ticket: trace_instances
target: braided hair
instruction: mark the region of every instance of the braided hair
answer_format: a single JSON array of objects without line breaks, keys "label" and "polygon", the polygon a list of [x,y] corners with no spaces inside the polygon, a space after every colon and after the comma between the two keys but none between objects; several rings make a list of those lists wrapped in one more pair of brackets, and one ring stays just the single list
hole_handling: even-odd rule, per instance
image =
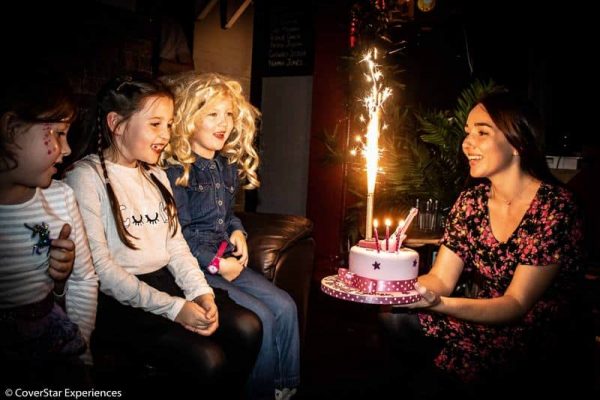
[{"label": "braided hair", "polygon": [[[126,230],[120,209],[120,204],[111,184],[104,156],[104,150],[109,149],[119,151],[114,141],[114,131],[109,126],[107,117],[110,112],[115,112],[121,116],[115,128],[126,122],[136,113],[142,110],[147,99],[153,97],[166,97],[173,99],[171,91],[161,82],[145,76],[132,76],[128,75],[118,77],[108,82],[99,92],[97,96],[97,106],[95,123],[91,130],[97,139],[97,143],[91,143],[90,147],[94,146],[99,157],[104,181],[117,230],[119,237],[123,244],[132,249],[139,249],[133,244],[132,239],[139,239]],[[175,202],[171,193],[150,170],[150,166],[143,162],[138,162],[138,167],[144,177],[158,189],[165,201],[169,227],[172,238],[175,234],[178,226]]]}]

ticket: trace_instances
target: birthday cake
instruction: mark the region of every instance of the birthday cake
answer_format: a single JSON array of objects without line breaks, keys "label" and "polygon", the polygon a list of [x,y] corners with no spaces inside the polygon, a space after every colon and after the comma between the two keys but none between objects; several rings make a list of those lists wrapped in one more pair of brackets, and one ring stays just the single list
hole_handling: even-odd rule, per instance
[{"label": "birthday cake", "polygon": [[406,237],[405,233],[410,223],[417,213],[418,209],[412,208],[406,221],[402,221],[395,232],[390,237],[389,232],[389,222],[386,220],[386,231],[385,240],[379,240],[377,229],[377,220],[373,223],[375,239],[360,240],[358,244],[350,249],[348,269],[339,267],[337,274],[323,278],[321,284],[322,291],[334,297],[350,301],[374,304],[410,304],[420,300],[420,296],[413,287],[417,280],[419,265],[419,257],[416,251],[402,247],[402,242]]},{"label": "birthday cake", "polygon": [[407,292],[414,289],[414,285],[418,274],[419,257],[417,252],[411,249],[405,248],[401,248],[397,252],[395,246],[390,246],[387,252],[381,240],[380,251],[367,245],[367,241],[361,241],[358,245],[351,248],[349,256],[349,272],[356,276],[358,281],[371,282],[376,281],[376,286],[378,291],[400,292]]},{"label": "birthday cake", "polygon": [[356,302],[375,304],[389,304],[396,305],[413,303],[419,300],[420,296],[414,289],[414,284],[417,280],[419,259],[417,251],[400,247],[400,251],[395,251],[395,247],[387,251],[370,246],[375,242],[360,241],[359,245],[351,247],[349,261],[349,269],[339,268],[337,274],[323,278],[321,285],[322,291],[336,298]]}]

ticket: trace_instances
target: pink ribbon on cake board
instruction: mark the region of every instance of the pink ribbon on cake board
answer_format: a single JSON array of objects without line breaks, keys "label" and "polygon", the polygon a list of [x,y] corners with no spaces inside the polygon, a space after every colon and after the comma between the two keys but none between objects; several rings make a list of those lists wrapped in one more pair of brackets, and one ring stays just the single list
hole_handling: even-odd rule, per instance
[{"label": "pink ribbon on cake board", "polygon": [[338,268],[338,278],[346,285],[362,291],[362,292],[371,294],[377,292],[406,292],[414,290],[414,284],[417,280],[416,279],[402,280],[376,280],[360,276],[352,272],[345,268]]}]

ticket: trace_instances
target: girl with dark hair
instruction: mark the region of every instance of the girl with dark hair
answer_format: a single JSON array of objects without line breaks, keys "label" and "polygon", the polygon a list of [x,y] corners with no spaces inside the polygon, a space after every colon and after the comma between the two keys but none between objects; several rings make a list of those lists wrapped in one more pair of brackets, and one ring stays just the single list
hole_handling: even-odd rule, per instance
[{"label": "girl with dark hair", "polygon": [[71,151],[66,138],[76,110],[67,83],[53,75],[33,70],[24,69],[6,75],[10,79],[1,83],[0,106],[0,359],[9,366],[3,377],[5,383],[60,383],[67,377],[71,383],[75,383],[74,371],[81,371],[81,361],[91,365],[91,354],[86,350],[95,322],[98,287],[98,278],[93,268],[86,236],[73,191],[66,184],[52,179],[57,167]]},{"label": "girl with dark hair", "polygon": [[[469,162],[471,178],[480,178],[482,182],[462,192],[449,214],[440,249],[430,272],[419,277],[415,287],[423,299],[409,306],[411,313],[398,313],[398,309],[381,315],[390,331],[400,332],[410,342],[406,346],[414,348],[420,342],[433,362],[433,370],[464,382],[482,382],[493,374],[509,371],[517,362],[536,354],[545,354],[558,336],[559,328],[572,309],[578,285],[582,276],[581,221],[571,193],[554,182],[538,144],[540,132],[536,116],[530,105],[506,93],[494,93],[478,102],[468,115],[462,149]],[[476,285],[470,298],[451,296],[458,284],[469,273]]]},{"label": "girl with dark hair", "polygon": [[164,171],[155,165],[169,140],[173,116],[173,95],[162,83],[142,76],[137,77],[125,76],[110,81],[97,95],[97,112],[94,131],[97,139],[96,152],[77,162],[66,174],[66,180],[75,190],[89,238],[93,261],[101,281],[97,327],[92,342],[92,350],[96,356],[111,348],[130,350],[132,355],[185,378],[182,383],[209,385],[226,390],[242,388],[254,363],[261,339],[261,325],[256,315],[229,300],[224,292],[211,289],[181,233],[169,182]]}]

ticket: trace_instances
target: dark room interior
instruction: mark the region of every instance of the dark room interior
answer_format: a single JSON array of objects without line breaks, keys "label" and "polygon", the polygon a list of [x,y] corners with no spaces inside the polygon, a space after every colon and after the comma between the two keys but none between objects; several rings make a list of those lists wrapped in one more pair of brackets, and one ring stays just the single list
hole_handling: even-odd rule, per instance
[{"label": "dark room interior", "polygon": [[[531,100],[540,111],[545,128],[544,154],[557,162],[552,171],[578,195],[585,218],[588,258],[582,296],[588,308],[586,353],[579,361],[585,370],[574,393],[600,393],[600,216],[598,212],[600,144],[595,128],[596,57],[598,26],[587,3],[504,0],[436,0],[432,11],[421,11],[414,0],[334,0],[288,1],[266,0],[106,0],[42,2],[23,0],[3,3],[0,40],[5,66],[36,65],[66,76],[77,97],[79,114],[68,136],[73,151],[61,168],[81,158],[88,141],[84,121],[94,103],[95,92],[112,76],[137,70],[157,76],[173,72],[161,62],[161,26],[166,21],[174,22],[184,34],[192,61],[174,67],[226,73],[240,80],[249,99],[263,114],[257,141],[261,158],[261,187],[238,196],[235,210],[249,227],[249,247],[258,249],[250,257],[268,278],[291,294],[298,306],[301,329],[301,383],[295,399],[336,399],[400,397],[419,398],[415,383],[405,382],[398,362],[378,318],[381,306],[334,299],[321,291],[321,280],[348,265],[348,250],[355,240],[346,227],[352,222],[358,235],[364,235],[364,213],[351,214],[356,202],[364,211],[365,179],[349,176],[357,172],[347,160],[331,162],[331,150],[321,138],[334,132],[333,145],[348,151],[350,138],[358,130],[356,109],[362,107],[356,95],[361,87],[356,78],[360,67],[349,61],[368,35],[352,39],[355,26],[356,18],[371,18],[355,8],[356,3],[370,3],[395,10],[387,14],[386,31],[372,36],[392,50],[384,60],[390,84],[394,87],[394,110],[388,110],[383,116],[439,110],[455,110],[460,93],[476,81],[492,81]],[[123,398],[135,398],[156,371],[146,370],[136,375],[136,382],[106,381],[112,379],[91,373],[92,385],[127,387]],[[278,58],[278,36],[287,29],[297,30],[297,47],[284,49],[296,53]],[[439,245],[419,241],[415,248],[421,258],[420,271],[428,271]],[[417,196],[408,196],[400,206],[388,208],[396,214],[406,214]],[[490,394],[466,393],[464,398],[494,397]],[[565,168],[570,159],[576,164]],[[392,182],[384,176],[380,182]],[[407,234],[418,236],[414,229]]]}]

